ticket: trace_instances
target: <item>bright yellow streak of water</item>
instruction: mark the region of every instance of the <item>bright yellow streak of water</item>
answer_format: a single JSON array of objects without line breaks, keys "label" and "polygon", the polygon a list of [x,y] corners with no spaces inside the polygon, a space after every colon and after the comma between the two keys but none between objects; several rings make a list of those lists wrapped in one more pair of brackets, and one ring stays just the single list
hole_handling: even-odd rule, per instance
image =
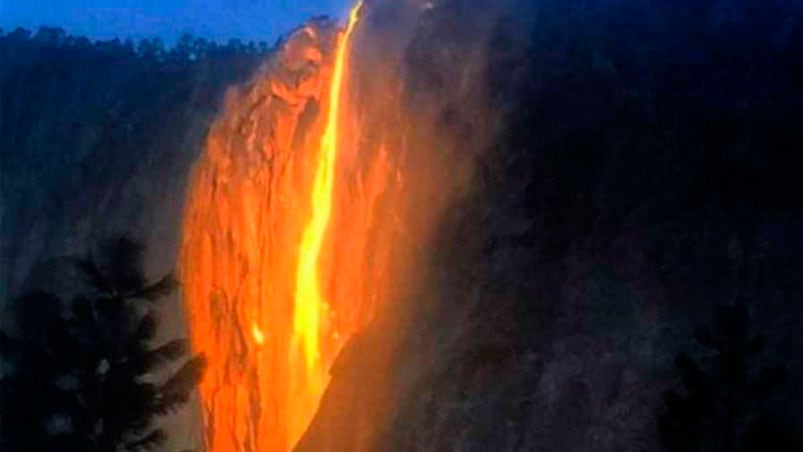
[{"label": "bright yellow streak of water", "polygon": [[319,399],[323,392],[326,382],[325,373],[320,361],[320,322],[325,303],[319,283],[318,262],[327,227],[331,217],[338,136],[338,126],[340,110],[340,100],[345,69],[348,45],[363,5],[360,1],[351,11],[347,27],[338,44],[330,89],[328,115],[325,131],[321,142],[311,199],[311,217],[304,231],[299,250],[298,265],[296,275],[295,300],[293,319],[293,349],[303,349],[306,374],[304,392]]},{"label": "bright yellow streak of water", "polygon": [[254,340],[257,344],[262,345],[264,344],[264,335],[259,327],[258,327],[255,322],[252,326],[252,335],[254,339]]}]

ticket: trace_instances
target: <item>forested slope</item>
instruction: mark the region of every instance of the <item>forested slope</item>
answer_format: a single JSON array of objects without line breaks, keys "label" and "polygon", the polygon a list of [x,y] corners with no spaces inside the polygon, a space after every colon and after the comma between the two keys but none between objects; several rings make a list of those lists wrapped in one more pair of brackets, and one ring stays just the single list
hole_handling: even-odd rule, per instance
[{"label": "forested slope", "polygon": [[147,259],[149,267],[162,271],[173,267],[185,184],[192,162],[199,155],[208,126],[222,104],[226,89],[249,78],[269,51],[268,45],[232,41],[223,46],[186,35],[170,50],[156,39],[133,43],[116,40],[92,42],[84,38],[69,36],[57,29],[43,28],[33,34],[22,29],[0,36],[0,159],[2,242],[0,270],[3,293],[16,292],[37,260],[67,253],[83,252],[89,244],[114,233],[129,233],[148,243],[155,254]]}]

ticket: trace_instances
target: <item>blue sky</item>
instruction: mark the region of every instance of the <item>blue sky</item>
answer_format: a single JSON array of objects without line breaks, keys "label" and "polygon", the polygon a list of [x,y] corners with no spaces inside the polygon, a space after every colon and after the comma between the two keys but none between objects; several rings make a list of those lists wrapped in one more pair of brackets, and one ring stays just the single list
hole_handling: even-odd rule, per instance
[{"label": "blue sky", "polygon": [[271,43],[278,37],[313,15],[326,14],[343,18],[352,0],[0,0],[0,25],[7,31],[17,27],[35,28],[41,25],[59,26],[71,33],[96,38],[126,37],[136,39],[157,36],[171,43],[183,32],[190,32],[196,35],[223,41],[233,38],[267,41]]}]

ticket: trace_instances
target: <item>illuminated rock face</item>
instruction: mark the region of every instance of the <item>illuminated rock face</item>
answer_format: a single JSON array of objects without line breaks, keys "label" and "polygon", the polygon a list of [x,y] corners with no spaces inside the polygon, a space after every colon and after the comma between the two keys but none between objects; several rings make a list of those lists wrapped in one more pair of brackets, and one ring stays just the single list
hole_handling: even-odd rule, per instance
[{"label": "illuminated rock face", "polygon": [[251,85],[229,94],[224,112],[211,128],[204,153],[194,168],[185,209],[180,269],[194,350],[205,353],[210,365],[200,389],[207,448],[212,451],[280,451],[292,448],[311,421],[329,379],[329,368],[346,341],[371,320],[385,276],[388,245],[378,242],[381,227],[375,214],[390,182],[387,155],[381,145],[367,146],[355,159],[359,131],[337,103],[348,96],[346,48],[348,33],[340,33],[330,21],[315,21],[294,32],[266,64]]}]

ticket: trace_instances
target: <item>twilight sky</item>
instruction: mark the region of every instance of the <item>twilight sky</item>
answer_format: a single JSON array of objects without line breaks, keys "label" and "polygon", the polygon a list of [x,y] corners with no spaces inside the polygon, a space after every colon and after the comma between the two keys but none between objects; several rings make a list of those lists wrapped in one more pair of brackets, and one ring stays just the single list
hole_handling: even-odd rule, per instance
[{"label": "twilight sky", "polygon": [[184,31],[203,37],[223,41],[233,38],[267,41],[272,44],[274,40],[311,16],[326,14],[338,17],[344,17],[352,0],[0,0],[0,24],[7,32],[19,26],[35,28],[41,25],[59,26],[71,33],[95,38],[128,37],[135,39],[157,36],[171,43]]}]

